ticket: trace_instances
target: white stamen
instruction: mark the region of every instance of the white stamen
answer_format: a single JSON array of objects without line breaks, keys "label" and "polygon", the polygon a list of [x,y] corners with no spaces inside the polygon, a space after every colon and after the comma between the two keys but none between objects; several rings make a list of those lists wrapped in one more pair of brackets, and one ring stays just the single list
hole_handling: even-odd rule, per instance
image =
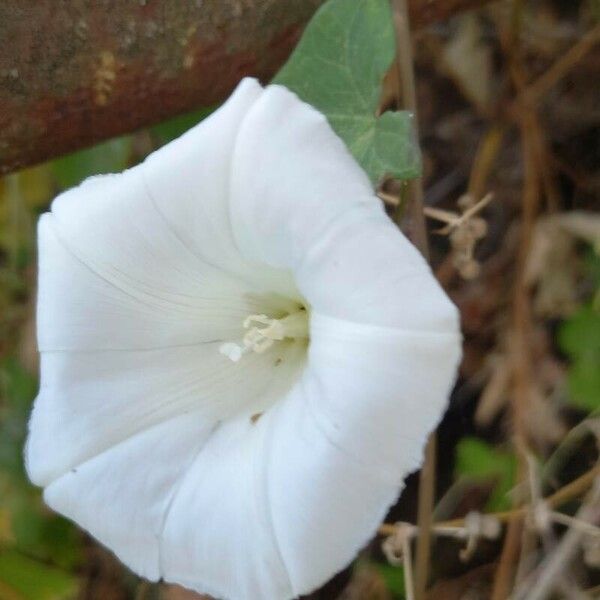
[{"label": "white stamen", "polygon": [[233,342],[226,342],[220,346],[219,352],[234,362],[238,362],[245,353],[252,351],[260,354],[271,348],[275,342],[290,338],[308,338],[308,313],[304,308],[281,319],[274,319],[262,314],[248,316],[243,323],[243,327],[248,330],[244,336],[241,344]]}]

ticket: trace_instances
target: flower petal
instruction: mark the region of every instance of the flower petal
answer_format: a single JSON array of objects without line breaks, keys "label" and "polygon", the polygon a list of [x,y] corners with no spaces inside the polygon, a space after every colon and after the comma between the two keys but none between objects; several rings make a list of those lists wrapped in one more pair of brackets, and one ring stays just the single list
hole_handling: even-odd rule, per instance
[{"label": "flower petal", "polygon": [[232,95],[216,112],[181,136],[150,155],[142,166],[144,177],[157,208],[181,241],[205,261],[237,272],[240,257],[232,236],[227,198],[229,193],[231,170],[231,157],[240,126],[249,111],[263,93],[263,87],[254,79],[246,78],[238,86]]},{"label": "flower petal", "polygon": [[[288,597],[309,593],[324,583],[335,573],[346,567],[374,534],[390,506],[398,496],[402,488],[400,471],[393,477],[383,477],[377,465],[372,465],[366,460],[359,460],[329,439],[309,405],[318,403],[321,399],[313,397],[309,381],[305,378],[302,386],[295,387],[282,406],[275,407],[270,442],[265,449],[265,503],[268,507],[272,530],[293,591]],[[357,420],[349,418],[347,423],[340,423],[345,435],[360,434],[360,428],[356,427]],[[353,407],[348,405],[348,411],[353,412]]]},{"label": "flower petal", "polygon": [[[254,423],[247,419],[239,419],[223,423],[211,436],[182,481],[172,502],[163,533],[162,570],[164,579],[222,599],[249,600],[264,598],[283,600],[294,595],[277,547],[269,517],[269,506],[265,491],[266,434],[270,431],[274,407]],[[190,522],[198,525],[190,528]]]},{"label": "flower petal", "polygon": [[240,122],[261,91],[260,84],[247,79],[223,107],[179,139],[150,156],[145,163],[121,174],[94,177],[57,197],[53,203],[51,216],[41,218],[39,235],[40,255],[39,340],[41,349],[117,349],[150,348],[231,338],[233,331],[247,315],[265,308],[265,302],[256,303],[256,297],[267,292],[299,298],[291,274],[258,265],[251,265],[241,256],[232,239],[228,202],[231,151]]},{"label": "flower petal", "polygon": [[109,548],[128,566],[142,576],[154,581],[160,579],[160,540],[164,519],[179,479],[204,443],[211,430],[201,414],[190,412],[137,434],[64,474],[45,489],[44,499],[50,507],[78,523]]},{"label": "flower petal", "polygon": [[391,222],[378,206],[352,210],[339,219],[307,252],[304,259],[295,272],[298,287],[316,312],[352,322],[415,332],[449,333],[459,334],[459,314],[434,277],[430,268],[417,250]]},{"label": "flower petal", "polygon": [[231,175],[230,213],[235,238],[241,251],[247,258],[279,268],[294,268],[302,258],[307,248],[321,237],[325,229],[347,211],[356,206],[376,205],[369,180],[354,160],[345,146],[329,126],[325,117],[282,86],[274,85],[268,87],[252,106],[241,125],[234,151]]},{"label": "flower petal", "polygon": [[313,313],[308,371],[304,381],[307,411],[311,412],[325,436],[350,457],[380,474],[381,478],[402,481],[409,472],[420,465],[424,443],[428,434],[437,425],[446,407],[460,357],[461,336],[457,333],[443,333],[388,328],[345,321]]},{"label": "flower petal", "polygon": [[[145,351],[49,352],[42,353],[42,385],[32,413],[26,459],[29,476],[37,484],[46,485],[71,469],[131,437],[164,421],[193,412],[209,427],[233,415],[250,415],[263,411],[292,385],[296,372],[302,368],[304,355],[294,343],[279,344],[276,352],[261,355],[252,353],[237,365],[219,353],[219,343],[205,344]],[[160,469],[160,462],[153,467]]]},{"label": "flower petal", "polygon": [[[123,247],[132,243],[133,235],[115,230],[113,238],[100,241],[90,233],[91,243],[103,247],[106,259],[83,258],[64,241],[53,214],[41,217],[38,229],[39,260],[37,329],[39,351],[72,350],[113,350],[146,349],[193,344],[206,341],[225,340],[239,334],[242,321],[248,313],[262,307],[250,290],[223,273],[206,265],[191,265],[190,260],[177,242],[171,245],[167,240],[160,250],[132,248],[128,251]],[[150,228],[147,233],[155,247],[159,245],[160,229],[153,234]],[[112,254],[123,251],[123,260],[112,264]],[[88,198],[81,198],[82,205]]]},{"label": "flower petal", "polygon": [[305,406],[305,396],[301,386],[297,386],[284,401],[274,406],[255,424],[242,420],[225,423],[211,436],[182,481],[172,502],[163,533],[162,570],[164,579],[216,597],[249,600],[257,598],[290,599],[315,588],[350,561],[372,533],[399,492],[398,479],[382,480],[374,470],[350,458],[326,438]]},{"label": "flower petal", "polygon": [[[256,79],[244,78],[232,95],[219,110],[177,139],[150,155],[142,166],[144,177],[156,206],[178,237],[204,261],[222,268],[243,280],[250,278],[254,285],[263,285],[266,289],[300,299],[291,279],[263,264],[251,263],[252,256],[241,254],[233,237],[229,199],[232,178],[235,173],[232,157],[242,123],[246,120],[248,113],[265,92]],[[266,135],[264,129],[253,142],[257,142]],[[247,189],[244,194],[252,194],[252,189]]]},{"label": "flower petal", "polygon": [[[263,430],[258,426],[265,417],[250,418],[253,411],[267,410],[273,399],[286,395],[284,389],[304,363],[305,349],[300,343],[285,343],[279,351],[278,378],[268,384],[255,405],[247,407],[245,412],[236,407],[237,416],[220,422],[207,417],[205,407],[188,410],[178,416],[167,419],[130,435],[63,473],[46,487],[45,498],[49,506],[78,523],[117,554],[120,559],[136,572],[152,580],[175,573],[177,582],[208,591],[213,580],[217,590],[231,589],[234,597],[243,597],[231,585],[240,585],[242,589],[276,589],[277,580],[259,577],[244,568],[237,569],[242,578],[237,583],[229,570],[237,552],[242,548],[236,537],[228,538],[220,528],[238,523],[241,531],[253,529],[252,541],[256,566],[272,559],[269,523],[256,520],[252,500],[256,492],[253,488],[255,433]],[[93,408],[94,396],[74,395],[75,389],[65,389],[69,398],[86,398],[86,405],[79,409],[85,418],[78,419],[80,436],[89,436],[97,425],[102,434],[109,420],[108,414],[120,404],[122,410],[133,412],[124,399],[107,407]],[[245,370],[234,383],[238,401],[247,402],[255,383]],[[56,451],[52,443],[42,444],[40,431],[32,431],[31,439],[38,444],[38,464],[44,465],[42,451],[51,456]],[[142,395],[161,378],[157,375],[148,382],[131,381],[132,391],[138,383],[144,386],[137,392]],[[52,433],[58,439],[57,429],[63,415],[57,415],[54,425],[45,431],[45,442],[49,442]],[[258,357],[263,361],[268,360],[271,374],[276,355]],[[98,400],[107,384],[98,379]],[[247,598],[286,596],[278,593],[272,595],[251,595]],[[175,546],[171,547],[174,527],[177,533]],[[83,386],[87,377],[84,371],[81,376]],[[67,457],[78,451],[72,446]],[[47,427],[49,423],[46,417],[40,421]],[[70,441],[75,445],[75,433]]]}]

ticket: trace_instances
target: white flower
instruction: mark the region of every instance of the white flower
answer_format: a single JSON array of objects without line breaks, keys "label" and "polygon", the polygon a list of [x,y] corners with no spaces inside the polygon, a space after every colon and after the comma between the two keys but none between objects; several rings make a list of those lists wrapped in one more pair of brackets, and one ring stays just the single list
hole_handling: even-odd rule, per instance
[{"label": "white flower", "polygon": [[59,196],[39,224],[38,338],[41,355],[41,387],[31,419],[26,459],[31,480],[45,489],[46,503],[80,524],[137,573],[153,581],[160,578],[223,598],[279,600],[311,591],[349,563],[374,532],[401,489],[404,476],[420,464],[424,441],[444,410],[460,352],[456,310],[438,286],[424,260],[387,218],[368,180],[320,114],[281,86],[263,87],[246,78],[220,110],[138,166],[118,175],[96,177]]}]

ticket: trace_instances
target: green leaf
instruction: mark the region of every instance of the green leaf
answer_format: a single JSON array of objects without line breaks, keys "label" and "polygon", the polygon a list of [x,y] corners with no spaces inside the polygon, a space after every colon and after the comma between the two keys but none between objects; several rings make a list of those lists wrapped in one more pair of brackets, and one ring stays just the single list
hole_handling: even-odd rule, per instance
[{"label": "green leaf", "polygon": [[0,594],[4,588],[10,591],[15,599],[32,600],[64,600],[75,596],[78,586],[78,581],[74,576],[58,569],[50,567],[16,552],[6,552],[0,554]]},{"label": "green leaf", "polygon": [[332,127],[343,140],[375,184],[387,175],[405,179],[417,177],[420,173],[420,155],[416,139],[412,115],[406,112],[386,112],[380,118],[376,114],[380,98],[382,80],[393,59],[395,53],[394,32],[388,0],[329,0],[317,12],[307,27],[301,40],[290,59],[275,78],[274,82],[284,85],[326,115]]},{"label": "green leaf", "polygon": [[561,349],[572,359],[567,378],[570,398],[575,405],[586,410],[593,411],[600,408],[600,311],[591,306],[584,306],[563,323],[558,334],[558,341]]},{"label": "green leaf", "polygon": [[13,357],[9,357],[0,362],[0,397],[5,400],[0,407],[0,468],[16,477],[24,479],[22,451],[26,433],[26,425],[31,404],[37,389],[37,381]]},{"label": "green leaf", "polygon": [[[23,462],[23,449],[31,404],[37,389],[37,380],[22,367],[14,357],[8,357],[0,361],[0,398],[4,399],[0,407],[0,514],[4,520],[5,530],[2,535],[4,542],[9,541],[13,549],[62,567],[71,567],[77,564],[80,559],[80,541],[76,530],[73,525],[61,517],[50,513],[43,505],[39,490],[31,486],[25,474]],[[0,599],[2,594],[0,585]]]},{"label": "green leaf", "polygon": [[567,380],[570,398],[576,406],[583,409],[591,412],[600,409],[600,355],[596,355],[595,360],[581,359],[574,363],[569,371]]},{"label": "green leaf", "polygon": [[589,278],[592,285],[600,292],[600,247],[596,250],[592,247],[588,248],[584,258],[584,263],[586,274]]},{"label": "green leaf", "polygon": [[63,189],[75,186],[89,176],[99,174],[120,172],[128,166],[131,153],[132,143],[131,137],[126,136],[112,139],[94,146],[57,159],[52,164],[52,171],[59,185]]},{"label": "green leaf", "polygon": [[461,440],[457,446],[456,453],[456,463],[455,468],[457,476],[465,476],[479,481],[494,480],[495,485],[486,507],[490,511],[504,510],[510,507],[508,493],[514,485],[516,474],[516,461],[514,455],[500,450],[476,438],[466,437]]},{"label": "green leaf", "polygon": [[197,110],[180,115],[151,127],[150,131],[157,138],[160,145],[163,145],[178,137],[203,120],[213,112],[218,107],[214,106]]},{"label": "green leaf", "polygon": [[400,599],[405,599],[405,583],[404,570],[402,566],[393,566],[381,563],[373,563],[382,577],[386,585],[387,590],[392,594],[393,598]]},{"label": "green leaf", "polygon": [[11,516],[11,526],[14,538],[13,549],[21,551],[28,555],[51,563],[59,567],[68,568],[76,567],[81,561],[80,537],[72,523],[57,515],[51,514],[43,508],[41,501],[38,496],[27,498],[23,494],[19,494],[22,502],[14,507]]}]

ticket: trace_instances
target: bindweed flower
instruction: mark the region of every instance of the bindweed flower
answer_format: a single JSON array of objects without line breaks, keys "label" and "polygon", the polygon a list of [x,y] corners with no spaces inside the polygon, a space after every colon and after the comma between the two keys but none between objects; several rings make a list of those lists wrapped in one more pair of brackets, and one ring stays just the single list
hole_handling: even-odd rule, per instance
[{"label": "bindweed flower", "polygon": [[41,386],[31,418],[26,460],[31,481],[43,487],[47,505],[80,524],[138,574],[151,580],[162,579],[222,598],[279,600],[311,591],[349,563],[374,532],[401,490],[404,477],[420,465],[424,441],[444,410],[460,352],[457,311],[438,286],[424,260],[387,218],[365,175],[319,113],[281,86],[263,87],[247,78],[218,112],[123,174],[94,177],[58,197],[39,223],[38,343],[41,354]]}]

